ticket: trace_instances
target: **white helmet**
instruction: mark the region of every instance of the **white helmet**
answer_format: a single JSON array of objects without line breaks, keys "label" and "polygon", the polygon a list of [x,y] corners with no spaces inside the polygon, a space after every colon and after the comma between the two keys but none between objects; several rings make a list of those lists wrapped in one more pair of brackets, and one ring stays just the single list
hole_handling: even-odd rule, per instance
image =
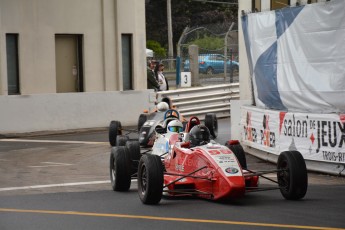
[{"label": "white helmet", "polygon": [[183,132],[183,126],[182,122],[176,119],[177,120],[172,120],[172,121],[168,123],[167,130],[168,133],[171,132],[169,133],[173,132],[178,133]]},{"label": "white helmet", "polygon": [[164,111],[168,110],[169,109],[169,105],[165,102],[159,102],[156,107],[157,107],[157,110],[161,112]]}]

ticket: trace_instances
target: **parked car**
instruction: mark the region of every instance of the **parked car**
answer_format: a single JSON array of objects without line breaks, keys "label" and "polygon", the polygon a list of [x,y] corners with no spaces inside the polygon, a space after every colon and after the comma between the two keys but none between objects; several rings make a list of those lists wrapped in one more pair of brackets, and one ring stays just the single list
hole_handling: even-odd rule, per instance
[{"label": "parked car", "polygon": [[[224,55],[218,54],[203,54],[198,56],[199,66],[199,73],[207,74],[211,74],[224,73]],[[240,70],[239,69],[239,64],[237,61],[228,59],[227,57],[227,72],[229,73]],[[186,72],[190,71],[190,63],[189,59],[186,59],[184,63],[184,71]]]}]

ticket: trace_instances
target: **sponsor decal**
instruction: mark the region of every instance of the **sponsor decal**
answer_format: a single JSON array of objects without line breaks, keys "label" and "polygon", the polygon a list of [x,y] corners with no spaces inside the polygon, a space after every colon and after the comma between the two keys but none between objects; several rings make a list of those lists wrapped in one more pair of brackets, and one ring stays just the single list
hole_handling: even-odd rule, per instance
[{"label": "sponsor decal", "polygon": [[175,166],[175,170],[178,171],[184,172],[184,165],[176,164]]},{"label": "sponsor decal", "polygon": [[246,123],[244,127],[243,125],[244,131],[244,139],[248,141],[256,143],[260,143],[261,145],[273,148],[277,147],[276,146],[276,133],[270,130],[269,124],[270,122],[270,116],[267,114],[263,114],[261,119],[262,121],[262,126],[261,130],[257,125],[258,124],[253,124],[257,127],[254,127],[252,125],[252,112],[248,111],[247,110],[246,117]]},{"label": "sponsor decal", "polygon": [[230,174],[235,174],[239,172],[239,170],[238,169],[233,167],[228,167],[230,168],[226,168],[225,171],[226,172]]}]

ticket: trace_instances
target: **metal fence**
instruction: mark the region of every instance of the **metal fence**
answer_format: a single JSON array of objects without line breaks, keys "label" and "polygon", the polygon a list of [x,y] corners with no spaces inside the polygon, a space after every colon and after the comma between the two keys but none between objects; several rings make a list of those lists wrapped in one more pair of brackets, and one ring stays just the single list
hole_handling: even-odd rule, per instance
[{"label": "metal fence", "polygon": [[190,45],[197,45],[199,49],[198,53],[199,77],[201,84],[228,83],[238,82],[239,71],[238,52],[238,36],[237,27],[235,23],[229,24],[215,24],[207,25],[191,28],[186,28],[181,36],[177,47],[178,55],[181,59],[181,71],[190,72],[190,54],[189,49]]},{"label": "metal fence", "polygon": [[190,72],[191,57],[189,49],[190,49],[190,45],[198,45],[198,54],[199,52],[197,63],[199,67],[198,76],[198,86],[205,86],[218,84],[239,83],[238,41],[238,37],[237,26],[233,23],[229,24],[218,24],[206,25],[192,28],[186,27],[179,40],[177,47],[177,57],[167,57],[155,56],[152,58],[162,63],[166,66],[164,72],[169,81],[169,86],[174,89],[179,87],[179,72]]}]

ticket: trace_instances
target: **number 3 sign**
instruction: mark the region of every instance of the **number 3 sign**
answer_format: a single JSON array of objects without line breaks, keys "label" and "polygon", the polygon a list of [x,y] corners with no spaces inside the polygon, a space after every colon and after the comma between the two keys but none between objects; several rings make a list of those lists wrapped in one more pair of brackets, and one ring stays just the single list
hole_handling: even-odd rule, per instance
[{"label": "number 3 sign", "polygon": [[181,72],[181,87],[191,87],[191,72]]}]

